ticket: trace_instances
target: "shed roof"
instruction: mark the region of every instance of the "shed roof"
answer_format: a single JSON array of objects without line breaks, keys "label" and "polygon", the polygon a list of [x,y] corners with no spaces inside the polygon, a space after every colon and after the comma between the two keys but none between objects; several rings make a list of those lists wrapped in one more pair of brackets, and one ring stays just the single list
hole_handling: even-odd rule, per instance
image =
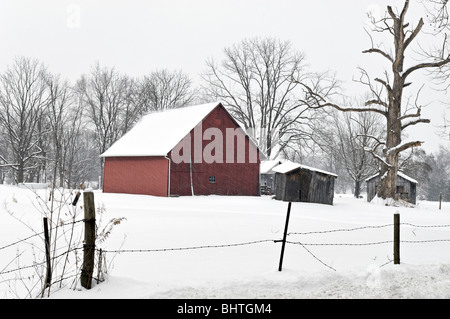
[{"label": "shed roof", "polygon": [[267,174],[272,172],[273,170],[273,168],[282,163],[280,160],[265,160],[267,161],[262,161],[260,165],[260,174]]},{"label": "shed roof", "polygon": [[[413,183],[418,184],[418,181],[410,177],[402,172],[398,171],[397,174],[399,176]],[[367,182],[374,178],[379,176],[379,173],[376,174],[370,177],[365,180]]]},{"label": "shed roof", "polygon": [[333,173],[332,173],[322,170],[308,166],[297,163],[291,161],[287,161],[273,168],[272,170],[279,173],[285,174],[295,170],[299,168],[317,172],[328,175],[332,176],[337,177],[337,175]]}]

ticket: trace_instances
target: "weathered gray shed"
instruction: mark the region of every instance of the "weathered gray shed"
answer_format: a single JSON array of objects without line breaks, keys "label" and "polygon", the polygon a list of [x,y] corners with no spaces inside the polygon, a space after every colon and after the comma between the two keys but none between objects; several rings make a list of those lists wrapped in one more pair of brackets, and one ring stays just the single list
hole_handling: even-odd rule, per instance
[{"label": "weathered gray shed", "polygon": [[262,161],[260,165],[260,180],[261,194],[264,195],[271,195],[275,194],[275,173],[273,170],[273,168],[283,163],[279,160],[265,160],[267,161]]},{"label": "weathered gray shed", "polygon": [[279,200],[297,202],[307,202],[327,204],[332,205],[334,196],[334,183],[337,176],[335,174],[314,168],[289,161],[287,161],[272,169],[276,172],[275,177],[275,198]]},{"label": "weathered gray shed", "polygon": [[[416,204],[416,187],[418,182],[410,177],[401,172],[397,172],[397,181],[396,185],[397,193],[400,199],[407,201],[413,204]],[[379,173],[373,176],[366,179],[367,187],[367,201],[369,202],[376,196],[378,183],[379,185],[380,178]]]}]

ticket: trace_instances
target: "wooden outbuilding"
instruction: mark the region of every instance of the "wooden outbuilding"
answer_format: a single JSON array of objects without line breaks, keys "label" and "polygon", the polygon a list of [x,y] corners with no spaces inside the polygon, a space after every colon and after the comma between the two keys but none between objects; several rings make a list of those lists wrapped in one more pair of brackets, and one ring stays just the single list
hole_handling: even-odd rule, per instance
[{"label": "wooden outbuilding", "polygon": [[275,194],[275,171],[273,171],[273,167],[274,168],[282,163],[282,161],[278,160],[265,160],[267,161],[262,161],[260,167],[260,176],[261,194],[264,195],[271,195]]},{"label": "wooden outbuilding", "polygon": [[[413,204],[416,204],[416,190],[418,182],[412,178],[403,173],[399,171],[397,173],[396,192],[400,199],[404,200]],[[377,188],[380,181],[379,173],[373,176],[366,179],[367,187],[367,201],[369,202],[376,196],[377,192]]]},{"label": "wooden outbuilding", "polygon": [[256,196],[260,194],[259,175],[260,160],[262,155],[254,142],[243,130],[221,103],[217,102],[147,114],[133,128],[101,155],[105,159],[104,166],[103,191],[109,193],[145,194],[159,196],[205,195],[215,194],[222,195],[243,195]]},{"label": "wooden outbuilding", "polygon": [[287,161],[273,168],[275,172],[275,198],[279,200],[295,202],[306,202],[326,204],[332,205],[334,197],[334,185],[337,175],[329,172],[289,161]]}]

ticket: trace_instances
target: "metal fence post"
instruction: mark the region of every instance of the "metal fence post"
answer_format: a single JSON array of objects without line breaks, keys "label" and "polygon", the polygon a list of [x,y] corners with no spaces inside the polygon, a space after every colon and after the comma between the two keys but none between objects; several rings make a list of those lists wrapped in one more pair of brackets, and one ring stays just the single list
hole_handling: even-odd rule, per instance
[{"label": "metal fence post", "polygon": [[291,206],[291,202],[289,202],[288,207],[285,225],[282,243],[281,253],[280,257],[279,266],[278,270],[281,271],[282,269],[283,260],[285,247],[287,234],[289,221],[290,215]]}]

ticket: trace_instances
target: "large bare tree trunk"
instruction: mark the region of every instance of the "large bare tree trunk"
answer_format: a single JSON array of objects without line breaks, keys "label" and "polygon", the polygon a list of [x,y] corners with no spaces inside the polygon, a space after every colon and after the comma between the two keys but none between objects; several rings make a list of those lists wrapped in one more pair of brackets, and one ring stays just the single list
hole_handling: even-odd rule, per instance
[{"label": "large bare tree trunk", "polygon": [[387,123],[386,130],[387,134],[386,136],[385,155],[386,163],[382,162],[380,166],[380,172],[381,180],[377,192],[377,196],[384,198],[392,198],[396,199],[396,185],[398,166],[399,153],[394,149],[400,145],[402,141],[401,137],[402,133],[401,116],[401,105],[403,89],[403,80],[398,76],[399,72],[402,72],[403,57],[403,52],[404,48],[400,45],[399,50],[395,51],[402,55],[399,59],[398,64],[394,63],[393,66],[393,71],[395,75],[392,91],[389,95],[389,107],[387,112],[386,123]]}]

